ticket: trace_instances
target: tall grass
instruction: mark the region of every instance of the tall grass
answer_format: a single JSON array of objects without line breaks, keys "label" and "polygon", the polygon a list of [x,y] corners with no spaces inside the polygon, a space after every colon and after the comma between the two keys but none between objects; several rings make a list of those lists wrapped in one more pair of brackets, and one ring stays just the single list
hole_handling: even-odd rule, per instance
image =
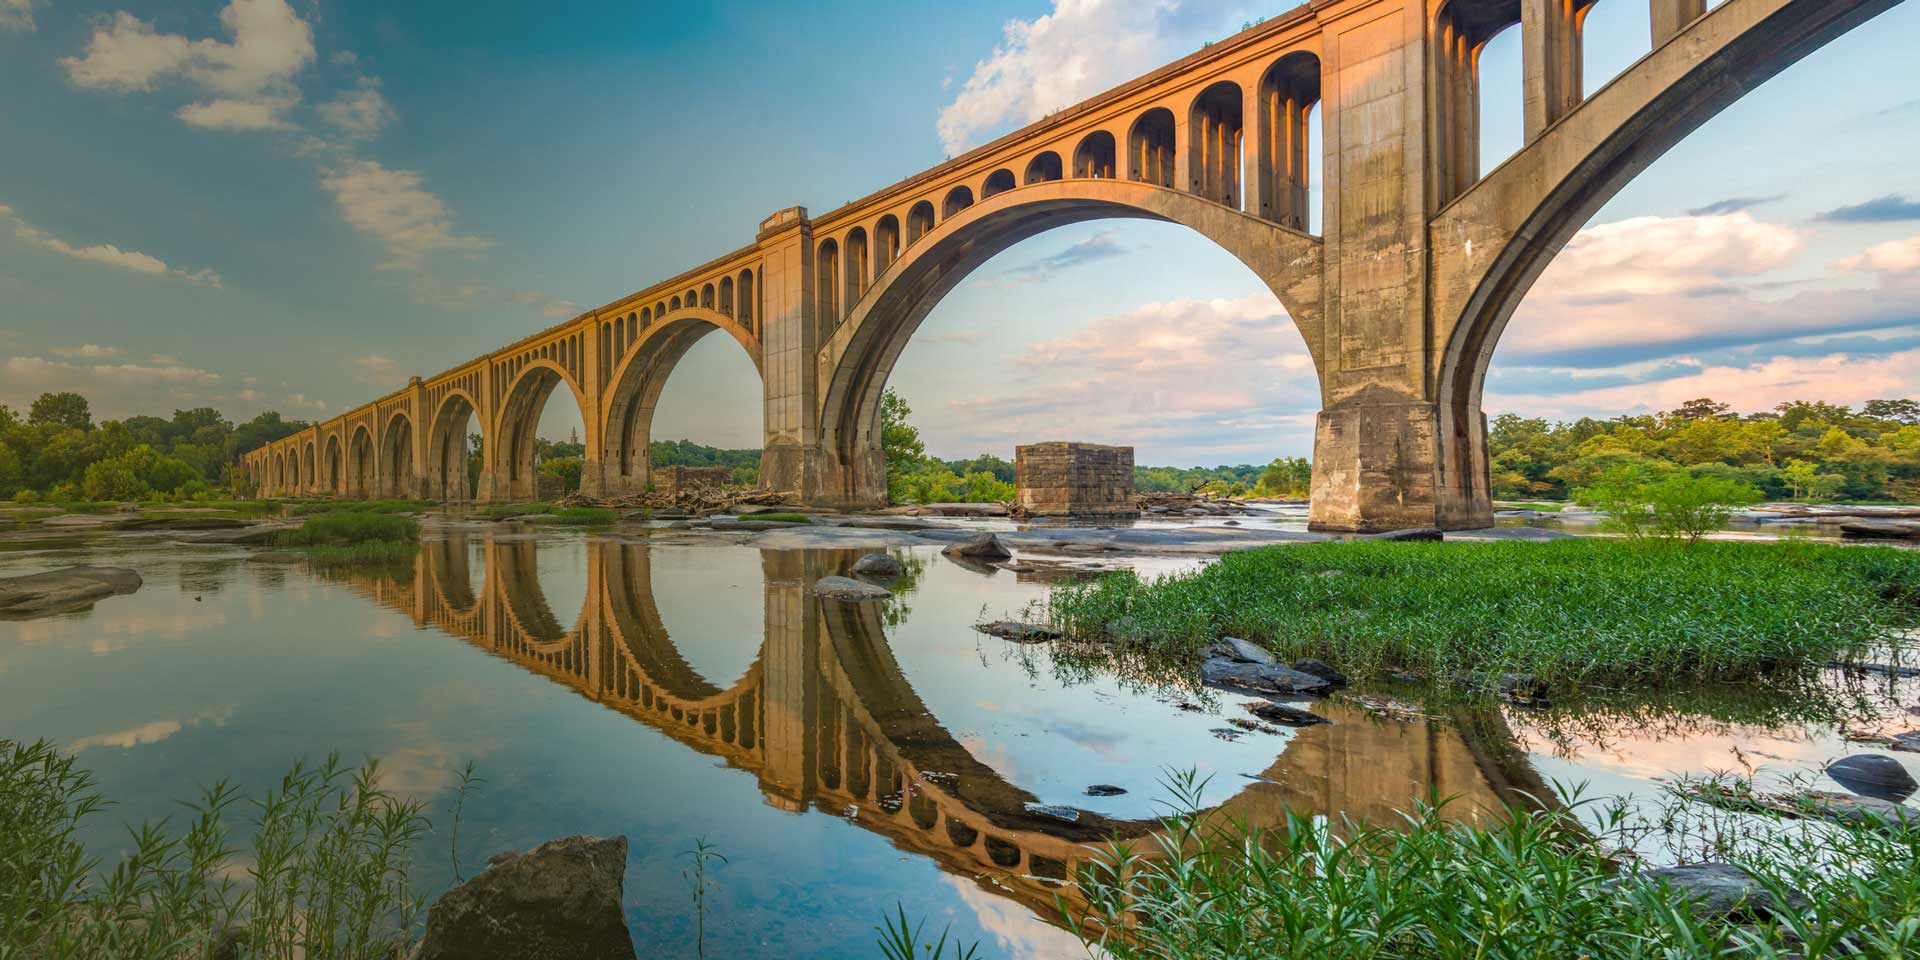
[{"label": "tall grass", "polygon": [[[1244,957],[1361,960],[1582,958],[1690,960],[1723,957],[1912,957],[1920,950],[1920,828],[1900,826],[1797,829],[1762,819],[1693,814],[1675,799],[1651,816],[1631,813],[1625,804],[1571,811],[1518,811],[1481,822],[1454,818],[1438,802],[1421,805],[1397,824],[1363,825],[1294,815],[1268,830],[1202,812],[1202,782],[1187,774],[1172,780],[1177,805],[1150,842],[1110,847],[1082,867],[1076,882],[1086,904],[1062,911],[1091,954],[1123,960],[1189,960]],[[1695,914],[1682,891],[1643,876],[1638,862],[1614,851],[1664,837],[1678,860],[1736,862],[1767,892],[1801,891],[1812,901],[1808,909],[1718,917]]]},{"label": "tall grass", "polygon": [[555,513],[559,508],[549,502],[536,502],[520,504],[493,504],[486,507],[480,512],[490,520],[501,520],[518,516]]},{"label": "tall grass", "polygon": [[[0,740],[0,941],[0,956],[58,960],[196,960],[218,956],[263,960],[369,960],[399,956],[412,937],[422,904],[410,883],[411,849],[427,830],[424,805],[394,797],[378,788],[376,764],[346,769],[333,757],[317,769],[297,765],[263,798],[243,803],[230,785],[218,784],[187,805],[184,831],[164,821],[130,828],[131,851],[109,869],[86,853],[76,836],[82,821],[106,807],[91,776],[45,742],[29,744]],[[229,846],[227,822],[241,811],[254,839],[244,853]]]},{"label": "tall grass", "polygon": [[297,515],[312,515],[339,512],[394,513],[409,513],[430,510],[439,505],[433,500],[383,499],[379,500],[341,500],[308,502],[293,506],[290,511]]},{"label": "tall grass", "polygon": [[1555,682],[1664,686],[1713,680],[1745,680],[1832,660],[1898,654],[1899,628],[1915,622],[1920,606],[1920,552],[1802,543],[1704,542],[1689,548],[1608,540],[1566,540],[1547,543],[1409,543],[1351,542],[1275,547],[1230,554],[1200,571],[1148,580],[1126,571],[1054,589],[1046,603],[1051,624],[1073,639],[1130,641],[1159,655],[1190,656],[1225,634],[1264,643],[1285,658],[1319,657],[1358,677],[1405,669],[1444,679],[1461,672],[1521,671]]},{"label": "tall grass", "polygon": [[417,541],[420,529],[418,523],[409,518],[389,513],[353,511],[339,511],[316,515],[299,527],[279,534],[278,541],[283,546],[322,546],[341,547],[371,542],[408,543]]}]

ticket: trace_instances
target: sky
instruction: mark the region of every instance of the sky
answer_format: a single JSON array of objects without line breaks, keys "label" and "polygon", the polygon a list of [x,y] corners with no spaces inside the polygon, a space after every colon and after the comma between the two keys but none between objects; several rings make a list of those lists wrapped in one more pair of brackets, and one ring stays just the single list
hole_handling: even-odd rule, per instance
[{"label": "sky", "polygon": [[[240,420],[272,408],[291,418],[322,419],[745,244],[766,215],[797,203],[823,212],[1192,51],[1290,5],[1190,0],[979,0],[966,4],[893,2],[652,4],[582,0],[557,8],[487,0],[339,3],[310,0],[0,0],[0,403],[23,409],[42,390],[80,390],[102,418],[211,405]],[[1920,394],[1920,68],[1920,5],[1901,5],[1769,81],[1670,151],[1599,212],[1537,283],[1502,338],[1488,379],[1486,409],[1557,418],[1651,412],[1707,395],[1752,412],[1795,397],[1843,403]],[[1270,293],[1240,262],[1183,226],[1114,220],[1054,229],[997,256],[943,299],[909,345],[892,376],[935,455],[958,458],[1053,438],[1133,444],[1142,464],[1247,463],[1309,453],[1318,394],[1303,342]],[[752,365],[727,336],[701,341],[667,383],[653,437],[757,447],[761,390]],[[1483,168],[1490,169],[1520,144],[1519,31],[1507,30],[1483,56]],[[1587,21],[1586,82],[1592,91],[1647,52],[1647,3],[1600,0]],[[541,432],[563,438],[579,421],[570,396],[556,391]]]}]

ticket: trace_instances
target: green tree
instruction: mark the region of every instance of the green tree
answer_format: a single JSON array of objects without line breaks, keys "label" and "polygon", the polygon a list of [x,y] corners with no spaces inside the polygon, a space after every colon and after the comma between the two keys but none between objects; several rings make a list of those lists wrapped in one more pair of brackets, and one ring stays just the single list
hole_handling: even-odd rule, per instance
[{"label": "green tree", "polygon": [[1304,457],[1279,457],[1270,462],[1261,473],[1255,485],[1255,494],[1262,496],[1306,496],[1311,487],[1311,463]]},{"label": "green tree", "polygon": [[148,486],[122,458],[94,462],[85,469],[81,489],[88,500],[97,501],[138,500],[149,492]]},{"label": "green tree", "polygon": [[[881,405],[881,440],[886,466],[889,500],[896,503],[905,502],[907,478],[922,467],[926,460],[924,444],[917,429],[907,422],[912,413],[911,407],[891,387],[883,393]],[[922,498],[918,502],[941,502]]]},{"label": "green tree", "polygon": [[32,404],[28,419],[29,423],[36,426],[57,426],[80,430],[89,430],[93,427],[88,400],[76,392],[51,392],[41,394]]}]

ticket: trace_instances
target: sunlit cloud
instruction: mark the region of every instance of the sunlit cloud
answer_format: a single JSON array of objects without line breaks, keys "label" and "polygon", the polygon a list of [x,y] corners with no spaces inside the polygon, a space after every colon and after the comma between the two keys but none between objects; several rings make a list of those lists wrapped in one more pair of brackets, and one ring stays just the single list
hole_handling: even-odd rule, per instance
[{"label": "sunlit cloud", "polygon": [[221,25],[231,40],[205,38],[192,40],[180,34],[160,33],[149,23],[122,11],[95,28],[83,55],[60,59],[71,83],[83,89],[119,93],[150,91],[160,82],[181,78],[207,98],[182,106],[176,115],[187,124],[221,130],[284,130],[292,127],[285,114],[302,99],[292,79],[315,59],[312,30],[284,0],[233,0],[220,14]]},{"label": "sunlit cloud", "polygon": [[34,225],[16,214],[10,206],[0,203],[0,221],[10,222],[16,238],[75,259],[148,275],[169,276],[217,288],[222,285],[220,276],[211,269],[190,270],[170,266],[158,257],[138,251],[126,250],[112,243],[81,245],[73,244]]},{"label": "sunlit cloud", "polygon": [[0,32],[11,32],[26,33],[33,32],[36,26],[33,12],[34,0],[0,0]]},{"label": "sunlit cloud", "polygon": [[418,172],[390,169],[373,160],[359,159],[344,162],[322,178],[321,185],[331,193],[342,216],[351,227],[383,243],[388,255],[379,267],[392,270],[417,270],[429,255],[445,251],[479,251],[491,245],[484,239],[459,233],[453,225],[451,212],[438,196],[424,188],[424,179]]}]

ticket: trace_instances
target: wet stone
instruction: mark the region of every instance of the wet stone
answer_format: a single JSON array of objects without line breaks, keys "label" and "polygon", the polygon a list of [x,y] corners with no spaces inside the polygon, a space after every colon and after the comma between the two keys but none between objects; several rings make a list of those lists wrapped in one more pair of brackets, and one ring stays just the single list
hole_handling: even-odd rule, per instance
[{"label": "wet stone", "polygon": [[954,558],[991,562],[1004,561],[1012,558],[1012,552],[992,533],[981,533],[966,540],[949,545],[942,550],[943,555]]},{"label": "wet stone", "polygon": [[820,579],[813,585],[813,592],[821,598],[845,602],[864,602],[890,599],[892,595],[888,589],[862,581],[844,577],[831,576]]},{"label": "wet stone", "polygon": [[1116,785],[1104,784],[1095,784],[1087,787],[1084,792],[1086,796],[1095,797],[1110,797],[1124,795],[1129,791]]},{"label": "wet stone", "polygon": [[1349,682],[1347,676],[1323,661],[1316,658],[1304,658],[1295,661],[1292,665],[1293,669],[1322,679],[1333,685],[1344,686]]},{"label": "wet stone", "polygon": [[0,617],[19,618],[81,608],[105,597],[136,592],[144,583],[137,571],[118,567],[76,566],[32,575],[0,579]]},{"label": "wet stone", "polygon": [[1222,657],[1215,657],[1204,662],[1201,667],[1202,681],[1211,686],[1278,694],[1321,693],[1330,687],[1327,680],[1278,664],[1260,664],[1239,662]]},{"label": "wet stone", "polygon": [[1039,643],[1060,639],[1061,634],[1045,626],[1015,621],[996,621],[974,625],[977,631],[1021,643]]},{"label": "wet stone", "polygon": [[1209,654],[1241,662],[1269,665],[1276,663],[1276,658],[1267,650],[1259,645],[1237,637],[1224,637],[1209,649]]},{"label": "wet stone", "polygon": [[860,577],[879,580],[889,580],[899,577],[903,569],[897,559],[886,553],[870,553],[859,558],[850,569],[853,574]]},{"label": "wet stone", "polygon": [[1363,536],[1362,539],[1397,542],[1436,542],[1444,540],[1444,533],[1436,528],[1410,528]]},{"label": "wet stone", "polygon": [[1662,882],[1683,892],[1695,914],[1704,917],[1756,916],[1771,917],[1789,916],[1806,911],[1812,905],[1802,893],[1787,889],[1783,901],[1742,868],[1732,864],[1709,862],[1649,870],[1638,875],[1645,882]]},{"label": "wet stone", "polygon": [[1257,718],[1268,723],[1296,727],[1328,723],[1329,719],[1303,709],[1283,704],[1262,701],[1245,705],[1247,710]]},{"label": "wet stone", "polygon": [[1898,803],[1912,796],[1920,786],[1900,762],[1890,757],[1876,754],[1857,754],[1833,761],[1826,768],[1827,775],[1842,786],[1857,794]]},{"label": "wet stone", "polygon": [[425,934],[414,955],[419,960],[451,960],[482,957],[511,957],[523,960],[570,960],[587,957],[620,960],[636,957],[622,907],[628,844],[624,836],[605,838],[575,836],[548,842],[526,854],[505,859],[443,895],[428,911]]}]

